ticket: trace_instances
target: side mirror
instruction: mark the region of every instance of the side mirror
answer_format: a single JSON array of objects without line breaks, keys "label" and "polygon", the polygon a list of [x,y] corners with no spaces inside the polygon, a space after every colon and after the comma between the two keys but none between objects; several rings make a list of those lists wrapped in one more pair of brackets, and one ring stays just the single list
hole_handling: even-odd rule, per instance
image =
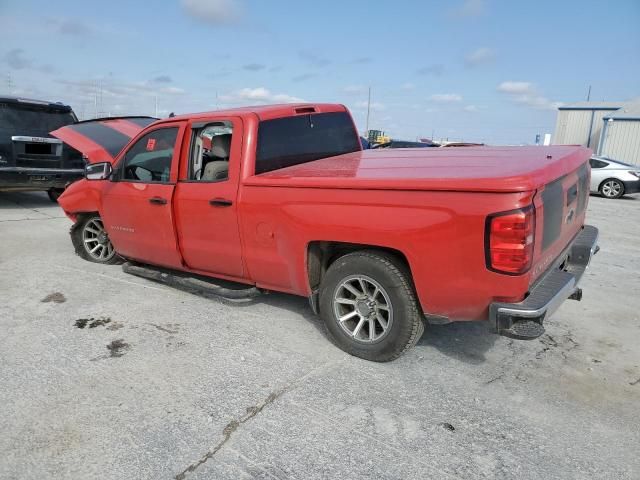
[{"label": "side mirror", "polygon": [[108,179],[111,175],[113,171],[112,166],[110,162],[99,162],[101,163],[90,164],[86,165],[85,170],[85,178],[88,180],[103,180]]}]

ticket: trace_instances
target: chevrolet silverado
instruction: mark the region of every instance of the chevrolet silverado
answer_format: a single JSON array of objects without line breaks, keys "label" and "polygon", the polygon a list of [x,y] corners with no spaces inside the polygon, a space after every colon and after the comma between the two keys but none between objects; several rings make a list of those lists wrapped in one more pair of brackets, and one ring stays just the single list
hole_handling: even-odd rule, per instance
[{"label": "chevrolet silverado", "polygon": [[[77,254],[90,261],[109,264],[125,260],[129,272],[151,278],[205,285],[214,279],[247,285],[247,292],[278,291],[308,297],[313,310],[321,316],[333,341],[346,352],[373,361],[392,361],[416,343],[423,332],[423,322],[441,324],[456,321],[489,321],[497,333],[523,339],[538,338],[544,331],[544,321],[568,298],[579,300],[582,292],[577,285],[597,248],[598,230],[585,224],[590,179],[589,150],[578,146],[526,147],[471,147],[463,149],[399,149],[363,150],[352,117],[344,106],[331,104],[293,104],[241,108],[171,117],[153,122],[127,142],[99,129],[79,131],[72,125],[51,133],[90,157],[85,179],[71,185],[58,201],[72,222],[71,237]],[[221,294],[241,291],[219,287]]]}]

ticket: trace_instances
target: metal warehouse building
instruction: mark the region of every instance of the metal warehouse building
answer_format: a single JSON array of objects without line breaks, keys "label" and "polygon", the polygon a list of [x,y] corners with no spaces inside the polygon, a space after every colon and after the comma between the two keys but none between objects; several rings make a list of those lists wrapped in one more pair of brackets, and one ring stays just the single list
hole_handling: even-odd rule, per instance
[{"label": "metal warehouse building", "polygon": [[567,105],[559,108],[554,139],[554,144],[579,144],[590,148],[598,155],[633,164],[640,165],[640,103],[612,102],[579,102],[574,104]]}]

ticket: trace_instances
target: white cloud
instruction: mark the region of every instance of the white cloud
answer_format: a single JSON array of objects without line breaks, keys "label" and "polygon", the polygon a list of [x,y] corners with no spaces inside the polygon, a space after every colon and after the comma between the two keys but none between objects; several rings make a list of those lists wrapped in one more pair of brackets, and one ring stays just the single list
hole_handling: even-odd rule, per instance
[{"label": "white cloud", "polygon": [[405,82],[407,83],[402,84],[400,88],[403,90],[408,91],[414,90],[416,88],[415,84],[414,84],[410,82]]},{"label": "white cloud", "polygon": [[474,67],[493,62],[495,59],[495,51],[489,48],[485,47],[481,47],[466,55],[464,60],[466,65],[469,67]]},{"label": "white cloud", "polygon": [[228,24],[236,21],[242,16],[242,8],[238,0],[181,0],[182,6],[186,13],[196,19],[202,22],[214,25]]},{"label": "white cloud", "polygon": [[[72,105],[77,115],[82,119],[92,118],[96,115],[103,116],[128,114],[135,115],[154,115],[157,99],[158,114],[162,115],[162,110],[179,111],[193,111],[198,107],[189,103],[195,100],[183,89],[155,79],[141,81],[126,81],[111,75],[99,79],[95,78],[75,79],[58,79],[50,84],[46,98],[54,98]],[[197,106],[204,103],[202,99],[198,99]]]},{"label": "white cloud", "polygon": [[[386,105],[380,102],[371,102],[370,105],[370,109],[376,111],[382,111],[386,109]],[[367,101],[360,101],[355,104],[356,107],[360,109],[367,109],[368,103]]]},{"label": "white cloud", "polygon": [[563,105],[563,102],[555,102],[540,94],[534,84],[530,82],[514,81],[505,81],[498,85],[497,91],[507,95],[512,102],[523,105],[528,106],[532,108],[546,110],[554,110]]},{"label": "white cloud", "polygon": [[343,88],[343,92],[349,94],[357,95],[358,94],[362,94],[366,92],[367,92],[367,87],[363,85],[350,85]]},{"label": "white cloud", "polygon": [[463,110],[467,112],[478,112],[479,110],[479,108],[477,106],[473,105],[468,105],[464,107]]},{"label": "white cloud", "polygon": [[479,16],[485,13],[486,7],[484,0],[465,0],[460,6],[452,11],[455,16],[464,17],[472,17]]},{"label": "white cloud", "polygon": [[444,94],[434,94],[429,97],[431,101],[439,103],[456,103],[460,102],[464,99],[460,94],[452,93],[448,93]]},{"label": "white cloud", "polygon": [[282,93],[276,94],[263,87],[256,88],[245,88],[220,96],[220,101],[225,104],[232,106],[256,104],[281,103],[300,103],[306,101],[301,98]]},{"label": "white cloud", "polygon": [[497,90],[502,93],[513,94],[529,94],[533,92],[533,84],[529,82],[513,81],[506,81],[497,86]]},{"label": "white cloud", "polygon": [[172,95],[181,95],[186,93],[184,89],[177,87],[169,86],[171,87],[167,87],[159,89],[158,92],[160,93]]}]

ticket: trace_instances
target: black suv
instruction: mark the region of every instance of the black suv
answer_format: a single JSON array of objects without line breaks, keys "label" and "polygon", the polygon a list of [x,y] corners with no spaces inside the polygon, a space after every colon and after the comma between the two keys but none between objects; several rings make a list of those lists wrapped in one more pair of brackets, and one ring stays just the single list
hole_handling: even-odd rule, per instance
[{"label": "black suv", "polygon": [[85,163],[80,152],[65,145],[59,140],[50,136],[49,132],[76,122],[77,118],[70,106],[57,103],[13,97],[0,97],[0,191],[13,191],[46,190],[54,202],[68,184],[83,177]]}]

